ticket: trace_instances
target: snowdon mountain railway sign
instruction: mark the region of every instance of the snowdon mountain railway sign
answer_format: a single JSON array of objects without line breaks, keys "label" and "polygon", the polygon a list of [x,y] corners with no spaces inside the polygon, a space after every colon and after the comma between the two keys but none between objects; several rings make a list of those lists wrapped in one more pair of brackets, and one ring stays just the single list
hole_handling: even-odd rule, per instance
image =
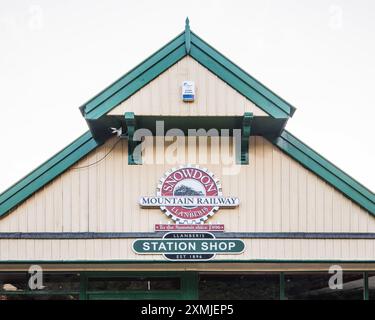
[{"label": "snowdon mountain railway sign", "polygon": [[178,224],[202,224],[221,207],[233,208],[239,205],[239,199],[236,197],[223,197],[222,192],[221,185],[218,179],[210,172],[206,169],[198,166],[183,166],[177,169],[172,169],[166,172],[159,182],[156,196],[142,196],[138,203],[143,207],[159,207],[163,211]]}]

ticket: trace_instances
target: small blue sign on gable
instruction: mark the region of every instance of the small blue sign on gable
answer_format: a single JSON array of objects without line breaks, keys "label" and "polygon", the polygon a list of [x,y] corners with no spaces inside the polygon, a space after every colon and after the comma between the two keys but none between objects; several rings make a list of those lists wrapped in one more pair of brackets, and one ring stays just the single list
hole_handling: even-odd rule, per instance
[{"label": "small blue sign on gable", "polygon": [[194,101],[195,97],[195,83],[192,81],[184,81],[182,84],[182,100],[186,102],[189,102]]}]

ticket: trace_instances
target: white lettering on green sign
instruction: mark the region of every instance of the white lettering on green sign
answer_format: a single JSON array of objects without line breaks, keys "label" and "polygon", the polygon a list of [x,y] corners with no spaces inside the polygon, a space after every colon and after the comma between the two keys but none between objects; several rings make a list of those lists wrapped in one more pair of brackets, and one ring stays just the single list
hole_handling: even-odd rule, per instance
[{"label": "white lettering on green sign", "polygon": [[237,239],[159,239],[155,240],[143,239],[139,239],[133,242],[133,249],[136,253],[143,254],[153,254],[157,253],[161,254],[176,253],[212,253],[229,254],[242,253],[245,247],[244,241]]}]

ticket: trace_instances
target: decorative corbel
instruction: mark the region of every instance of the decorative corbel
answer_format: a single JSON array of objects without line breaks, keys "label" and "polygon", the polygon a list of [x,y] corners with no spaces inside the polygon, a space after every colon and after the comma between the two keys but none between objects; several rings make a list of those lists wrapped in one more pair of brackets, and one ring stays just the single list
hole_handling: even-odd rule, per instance
[{"label": "decorative corbel", "polygon": [[136,128],[136,121],[135,116],[133,112],[126,112],[124,116],[127,129],[127,132],[126,136],[128,139],[128,164],[130,165],[134,165],[141,164],[142,162],[141,156],[140,152],[135,152],[136,147],[140,144],[140,141],[134,141],[134,135]]},{"label": "decorative corbel", "polygon": [[185,49],[187,54],[191,53],[190,52],[191,46],[191,34],[189,22],[189,18],[187,16],[185,23]]},{"label": "decorative corbel", "polygon": [[239,164],[243,165],[244,164],[249,164],[249,148],[250,140],[251,128],[251,124],[253,117],[253,113],[249,112],[245,112],[243,118],[242,122],[241,135],[241,148],[240,159]]}]

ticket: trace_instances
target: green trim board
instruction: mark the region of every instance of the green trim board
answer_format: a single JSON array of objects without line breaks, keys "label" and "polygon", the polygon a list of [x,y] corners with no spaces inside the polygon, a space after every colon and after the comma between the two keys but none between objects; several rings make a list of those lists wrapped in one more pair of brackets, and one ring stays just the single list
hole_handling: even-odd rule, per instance
[{"label": "green trim board", "polygon": [[225,259],[221,260],[212,260],[201,262],[172,261],[164,260],[0,260],[0,265],[12,264],[21,265],[39,264],[42,265],[56,264],[63,265],[69,264],[73,265],[78,264],[89,264],[106,265],[107,268],[109,264],[191,264],[195,265],[200,264],[215,264],[230,263],[239,264],[244,263],[287,264],[295,263],[296,264],[329,264],[336,263],[359,264],[375,264],[375,260],[363,260],[331,259],[329,260],[325,259],[319,260],[297,259],[293,260],[287,259],[283,260],[279,259],[248,259],[244,260],[232,259]]},{"label": "green trim board", "polygon": [[[192,44],[221,65],[234,75],[240,80],[247,84],[247,85],[255,90],[260,95],[269,100],[271,104],[275,109],[279,109],[283,111],[287,117],[292,117],[296,109],[296,108],[287,102],[276,94],[270,89],[249,74],[237,65],[206,42],[196,34],[192,32]],[[238,86],[233,83],[235,90]],[[213,70],[214,74],[217,70]],[[232,84],[228,82],[229,86]],[[263,111],[267,112],[266,110]]]},{"label": "green trim board", "polygon": [[185,56],[185,49],[183,45],[181,45],[157,63],[158,64],[153,65],[138,77],[136,78],[123,88],[115,93],[100,104],[100,106],[93,109],[84,115],[87,121],[96,120],[105,115],[111,110],[146,85],[169,68]]},{"label": "green trim board", "polygon": [[124,75],[99,93],[94,97],[80,107],[80,109],[83,115],[87,114],[97,108],[106,100],[114,94],[137,78],[154,65],[167,56],[172,52],[181,46],[184,46],[185,42],[184,33],[181,33],[160,49]]},{"label": "green trim board", "polygon": [[80,292],[77,290],[71,290],[73,291],[65,290],[60,291],[54,290],[55,291],[43,290],[27,290],[23,291],[19,290],[13,291],[8,291],[0,290],[0,295],[76,295],[78,296]]},{"label": "green trim board", "polygon": [[254,103],[260,108],[272,117],[278,119],[287,119],[293,115],[295,108],[247,73],[204,41],[190,30],[188,19],[187,19],[185,31],[171,41],[136,67],[105,89],[92,99],[79,108],[81,111],[88,123],[99,119],[107,114],[108,112],[142,88],[177,62],[186,56],[189,55],[212,72],[229,85]]},{"label": "green trim board", "polygon": [[87,120],[94,120],[99,118],[107,113],[120,103],[132,95],[181,59],[186,56],[184,32],[182,33],[147,59],[130,71],[91,100],[84,105],[80,107],[81,111]]},{"label": "green trim board", "polygon": [[[50,240],[76,240],[109,239],[137,239],[141,238],[150,239],[159,239],[171,231],[162,232],[156,231],[154,232],[0,232],[0,239],[17,240],[21,239]],[[215,232],[211,232],[218,239],[300,239],[362,239],[375,239],[375,233],[339,232],[257,232]]]},{"label": "green trim board", "polygon": [[[152,134],[157,136],[164,135],[168,130],[177,128],[183,131],[185,135],[192,135],[191,130],[198,130],[202,129],[207,130],[216,129],[220,135],[221,130],[229,130],[229,136],[233,136],[233,129],[243,129],[243,124],[244,116],[148,116],[134,114],[137,128],[144,128],[150,130]],[[272,119],[267,116],[253,116],[251,120],[251,136],[257,135],[264,136],[262,135],[274,136],[279,135],[284,128],[285,120],[279,119]],[[105,119],[113,121],[107,123],[108,127],[121,127],[126,128],[126,124],[124,116],[117,115],[108,117]],[[156,131],[157,122],[162,123],[163,130]]]},{"label": "green trim board", "polygon": [[272,143],[282,150],[282,151],[296,160],[310,171],[316,174],[335,188],[340,191],[350,199],[375,216],[375,194],[355,180],[305,144],[300,140],[286,130],[284,130],[278,137],[268,138]]},{"label": "green trim board", "polygon": [[199,47],[192,42],[192,46],[190,56],[205,67],[234,89],[251,101],[261,109],[272,117],[276,119],[286,119],[292,115],[292,111],[286,111],[278,105],[271,101],[268,97],[263,95],[247,82],[240,78],[235,74],[228,69],[227,69],[225,65],[220,64],[215,58],[209,55],[205,52]]},{"label": "green trim board", "polygon": [[0,218],[41,188],[62,173],[79,160],[93,150],[99,145],[97,141],[94,140],[90,131],[88,131],[75,140],[65,148],[56,154],[33,171],[5,191],[0,196]]}]

